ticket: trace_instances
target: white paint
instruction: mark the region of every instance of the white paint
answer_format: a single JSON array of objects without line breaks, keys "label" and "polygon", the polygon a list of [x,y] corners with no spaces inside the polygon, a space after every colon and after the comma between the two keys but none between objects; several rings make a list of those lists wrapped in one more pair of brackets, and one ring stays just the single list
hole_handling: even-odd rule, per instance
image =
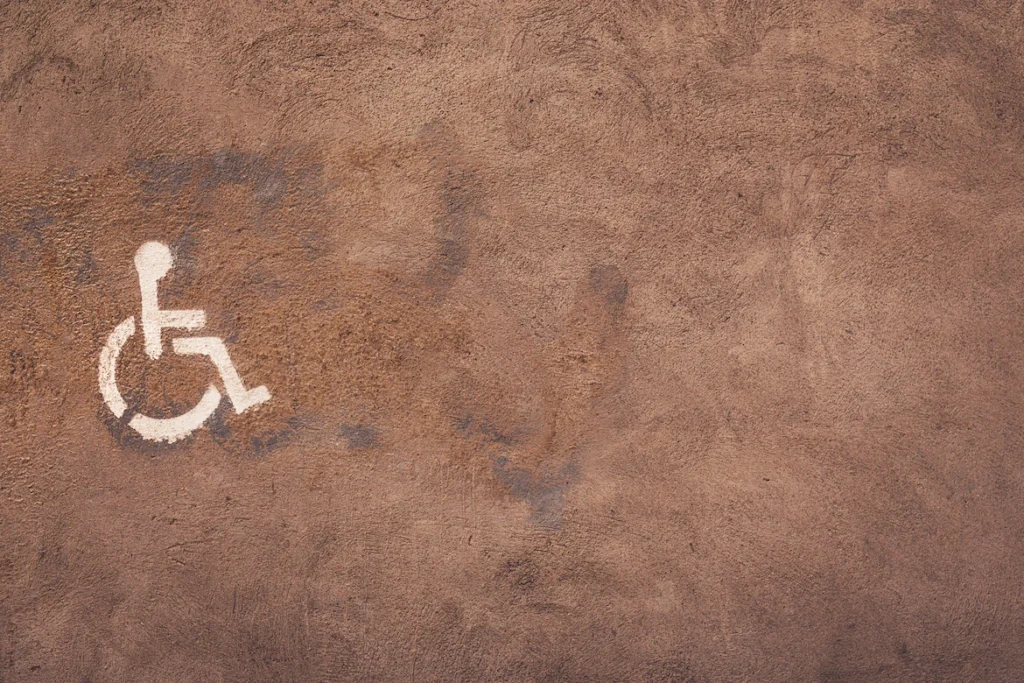
[{"label": "white paint", "polygon": [[117,418],[121,418],[127,408],[116,383],[116,365],[121,350],[126,342],[135,333],[135,326],[134,317],[130,317],[114,328],[101,352],[99,367],[99,385],[101,393],[108,406]]},{"label": "white paint", "polygon": [[185,414],[172,418],[157,419],[140,414],[134,415],[128,425],[145,438],[151,440],[172,443],[186,436],[203,425],[208,418],[216,411],[221,399],[221,394],[214,386],[210,385],[197,405]]},{"label": "white paint", "polygon": [[162,329],[185,329],[192,330],[201,329],[205,324],[205,313],[201,310],[176,310],[165,311],[159,309],[157,284],[169,271],[173,263],[172,256],[168,247],[160,242],[150,242],[143,244],[137,251],[134,260],[140,283],[142,303],[142,325],[146,353],[152,359],[158,359],[162,353]]},{"label": "white paint", "polygon": [[[201,310],[160,310],[158,300],[158,281],[168,273],[174,261],[168,246],[158,242],[147,242],[140,247],[134,258],[142,296],[141,323],[147,357],[158,360],[162,353],[162,333],[164,329],[201,329],[205,324],[205,312]],[[264,385],[247,391],[231,360],[223,340],[216,337],[186,337],[172,340],[172,348],[176,353],[208,356],[217,368],[226,392],[237,414],[270,400],[270,392]],[[210,385],[197,405],[184,414],[171,418],[153,418],[140,414],[134,415],[128,424],[145,439],[171,443],[185,437],[203,425],[220,404],[221,393],[214,385]],[[116,367],[121,350],[135,332],[135,318],[130,316],[113,330],[100,354],[99,367],[99,386],[102,397],[114,415],[120,420],[128,408],[117,386]]]},{"label": "white paint", "polygon": [[173,340],[173,348],[176,353],[208,355],[218,369],[225,389],[238,415],[249,408],[260,404],[270,399],[270,393],[264,385],[252,390],[246,390],[239,375],[231,362],[226,346],[220,338],[212,337],[198,337],[194,338],[178,338]]}]

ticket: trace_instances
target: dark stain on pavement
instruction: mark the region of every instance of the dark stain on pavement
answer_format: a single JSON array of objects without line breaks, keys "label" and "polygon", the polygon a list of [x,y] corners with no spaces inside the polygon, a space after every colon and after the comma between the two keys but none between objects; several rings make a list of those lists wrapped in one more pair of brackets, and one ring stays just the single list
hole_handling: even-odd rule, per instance
[{"label": "dark stain on pavement", "polygon": [[508,490],[514,497],[529,504],[532,510],[532,519],[539,527],[560,528],[562,520],[562,511],[565,492],[579,477],[578,469],[574,462],[566,462],[558,471],[543,467],[536,473],[510,466],[509,458],[503,456],[491,456],[493,474]]}]

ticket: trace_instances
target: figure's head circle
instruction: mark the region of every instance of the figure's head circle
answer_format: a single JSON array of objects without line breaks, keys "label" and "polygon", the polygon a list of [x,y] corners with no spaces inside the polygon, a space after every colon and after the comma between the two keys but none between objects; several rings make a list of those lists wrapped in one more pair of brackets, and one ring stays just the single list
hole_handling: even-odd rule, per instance
[{"label": "figure's head circle", "polygon": [[137,251],[134,259],[137,270],[141,273],[146,273],[158,279],[164,276],[171,268],[173,260],[170,250],[165,244],[154,241],[150,241],[143,244]]}]

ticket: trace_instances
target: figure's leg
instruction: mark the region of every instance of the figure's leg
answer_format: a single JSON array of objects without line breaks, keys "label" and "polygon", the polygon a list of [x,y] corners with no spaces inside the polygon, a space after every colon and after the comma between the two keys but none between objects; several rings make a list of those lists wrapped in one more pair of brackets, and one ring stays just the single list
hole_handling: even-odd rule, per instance
[{"label": "figure's leg", "polygon": [[250,407],[261,404],[271,398],[269,391],[264,385],[251,390],[246,390],[242,381],[231,361],[225,344],[220,338],[212,337],[185,337],[173,339],[173,348],[176,353],[198,355],[208,355],[218,369],[227,394],[237,413],[241,413]]}]

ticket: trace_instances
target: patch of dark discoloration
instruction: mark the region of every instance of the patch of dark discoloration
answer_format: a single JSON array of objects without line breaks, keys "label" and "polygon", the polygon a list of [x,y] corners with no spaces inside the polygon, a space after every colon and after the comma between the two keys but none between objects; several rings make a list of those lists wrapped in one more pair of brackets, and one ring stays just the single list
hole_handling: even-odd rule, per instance
[{"label": "patch of dark discoloration", "polygon": [[207,329],[209,334],[220,337],[229,347],[239,342],[241,325],[237,322],[239,318],[239,311],[228,308],[219,308],[214,310],[206,309]]},{"label": "patch of dark discoloration", "polygon": [[323,168],[320,164],[299,164],[289,155],[274,157],[228,149],[207,155],[163,156],[150,159],[135,160],[129,164],[130,171],[141,177],[142,200],[146,203],[163,201],[173,203],[190,200],[201,200],[203,196],[220,187],[230,185],[242,185],[251,188],[255,201],[267,208],[277,207],[290,192],[302,199],[320,198],[324,191],[321,181]]},{"label": "patch of dark discoloration", "polygon": [[492,472],[514,497],[529,504],[532,509],[532,520],[541,527],[561,528],[563,501],[565,492],[578,478],[578,469],[574,462],[568,462],[555,472],[543,467],[538,473],[511,467],[508,458],[503,456],[491,456]]},{"label": "patch of dark discoloration", "polygon": [[187,187],[192,183],[197,164],[194,159],[178,159],[170,157],[159,157],[155,159],[143,160],[135,160],[129,164],[129,170],[134,173],[143,177],[141,185],[144,201],[151,202],[158,200],[175,200],[182,195]]},{"label": "patch of dark discoloration", "polygon": [[208,425],[213,439],[226,452],[243,458],[256,460],[266,458],[275,451],[294,442],[306,422],[300,415],[294,415],[284,419],[266,418],[255,410],[252,414],[236,415],[229,401],[224,399],[215,414],[211,417]]},{"label": "patch of dark discoloration", "polygon": [[72,268],[74,272],[74,280],[76,284],[83,285],[90,284],[96,280],[96,271],[97,267],[91,251],[86,248],[75,250],[73,258]]},{"label": "patch of dark discoloration", "polygon": [[287,288],[285,283],[261,262],[257,262],[246,269],[243,285],[245,289],[259,292],[262,297],[270,301],[277,300]]},{"label": "patch of dark discoloration", "polygon": [[348,445],[350,449],[371,449],[379,447],[378,433],[373,424],[365,424],[345,425],[340,426],[340,435],[348,441]]},{"label": "patch of dark discoloration", "polygon": [[535,560],[529,557],[508,558],[498,574],[500,583],[507,585],[517,592],[528,592],[538,587],[541,576],[541,569]]},{"label": "patch of dark discoloration", "polygon": [[512,446],[520,442],[522,434],[518,432],[510,434],[502,432],[488,419],[469,415],[459,420],[456,425],[459,431],[467,438],[481,437],[485,443],[499,444],[506,446]]},{"label": "patch of dark discoloration", "polygon": [[13,276],[19,264],[26,264],[35,263],[39,261],[45,230],[55,222],[55,217],[49,211],[42,209],[32,209],[20,223],[19,227],[10,227],[5,230],[0,231],[0,277],[9,278]]},{"label": "patch of dark discoloration", "polygon": [[41,245],[44,235],[46,229],[54,224],[56,219],[53,213],[47,209],[39,208],[31,210],[23,224],[25,229],[31,236],[35,238],[37,245]]},{"label": "patch of dark discoloration", "polygon": [[[139,200],[145,207],[164,212],[170,207],[183,225],[172,238],[165,238],[174,253],[176,266],[161,285],[162,302],[169,308],[174,301],[188,302],[187,290],[193,288],[199,268],[198,254],[206,250],[209,229],[222,229],[210,224],[212,216],[219,214],[226,207],[213,204],[226,198],[215,190],[232,186],[247,188],[255,210],[245,209],[233,213],[263,239],[272,240],[283,251],[293,251],[309,263],[329,254],[332,246],[331,233],[323,225],[329,213],[324,200],[327,194],[322,165],[312,164],[295,152],[283,151],[270,155],[224,149],[211,154],[166,155],[129,162],[129,170],[139,181]],[[258,267],[247,275],[246,290],[255,289],[271,301],[278,298],[288,283],[273,277]]]},{"label": "patch of dark discoloration", "polygon": [[0,101],[6,102],[16,98],[25,86],[30,85],[34,74],[44,66],[46,57],[43,53],[34,52],[25,62],[15,69],[11,75],[0,85]]},{"label": "patch of dark discoloration", "polygon": [[311,303],[310,308],[314,311],[324,312],[331,311],[336,311],[343,308],[343,304],[337,301],[326,298],[321,298]]},{"label": "patch of dark discoloration", "polygon": [[308,261],[313,261],[329,253],[330,249],[330,239],[326,230],[315,228],[308,228],[301,231],[300,238],[305,258]]},{"label": "patch of dark discoloration", "polygon": [[276,205],[287,192],[289,183],[284,164],[280,159],[270,159],[259,155],[239,152],[229,149],[220,151],[209,157],[199,176],[199,190],[209,191],[223,185],[238,184],[251,186],[255,200],[265,205]]},{"label": "patch of dark discoloration", "polygon": [[287,190],[288,182],[281,163],[269,163],[262,156],[230,150],[222,150],[211,155],[198,155],[178,157],[167,156],[133,161],[129,166],[130,170],[142,177],[141,186],[144,201],[179,200],[193,190],[197,191],[200,195],[224,185],[247,185],[253,190],[254,196],[261,204],[272,204],[279,200]]},{"label": "patch of dark discoloration", "polygon": [[437,251],[425,275],[426,284],[437,293],[441,294],[450,288],[468,265],[470,256],[469,235],[472,222],[484,214],[481,203],[479,184],[474,174],[469,171],[447,171],[441,191],[441,202],[442,214],[436,221]]},{"label": "patch of dark discoloration", "polygon": [[609,264],[592,266],[588,275],[588,284],[592,291],[600,297],[613,319],[618,319],[624,312],[629,290],[628,282],[617,266]]},{"label": "patch of dark discoloration", "polygon": [[[28,395],[42,378],[43,374],[34,356],[29,352],[16,348],[10,350],[8,356],[8,366],[5,371],[0,377],[0,392],[8,396],[19,395]],[[9,401],[6,422],[9,429],[14,429],[27,422],[30,415],[29,407],[27,401]]]},{"label": "patch of dark discoloration", "polygon": [[650,683],[704,683],[707,679],[695,673],[688,661],[679,657],[650,662],[646,667],[645,676],[641,679]]},{"label": "patch of dark discoloration", "polygon": [[9,350],[6,378],[11,387],[19,387],[25,389],[29,388],[38,377],[37,368],[37,364],[34,358],[23,351],[17,348]]}]

